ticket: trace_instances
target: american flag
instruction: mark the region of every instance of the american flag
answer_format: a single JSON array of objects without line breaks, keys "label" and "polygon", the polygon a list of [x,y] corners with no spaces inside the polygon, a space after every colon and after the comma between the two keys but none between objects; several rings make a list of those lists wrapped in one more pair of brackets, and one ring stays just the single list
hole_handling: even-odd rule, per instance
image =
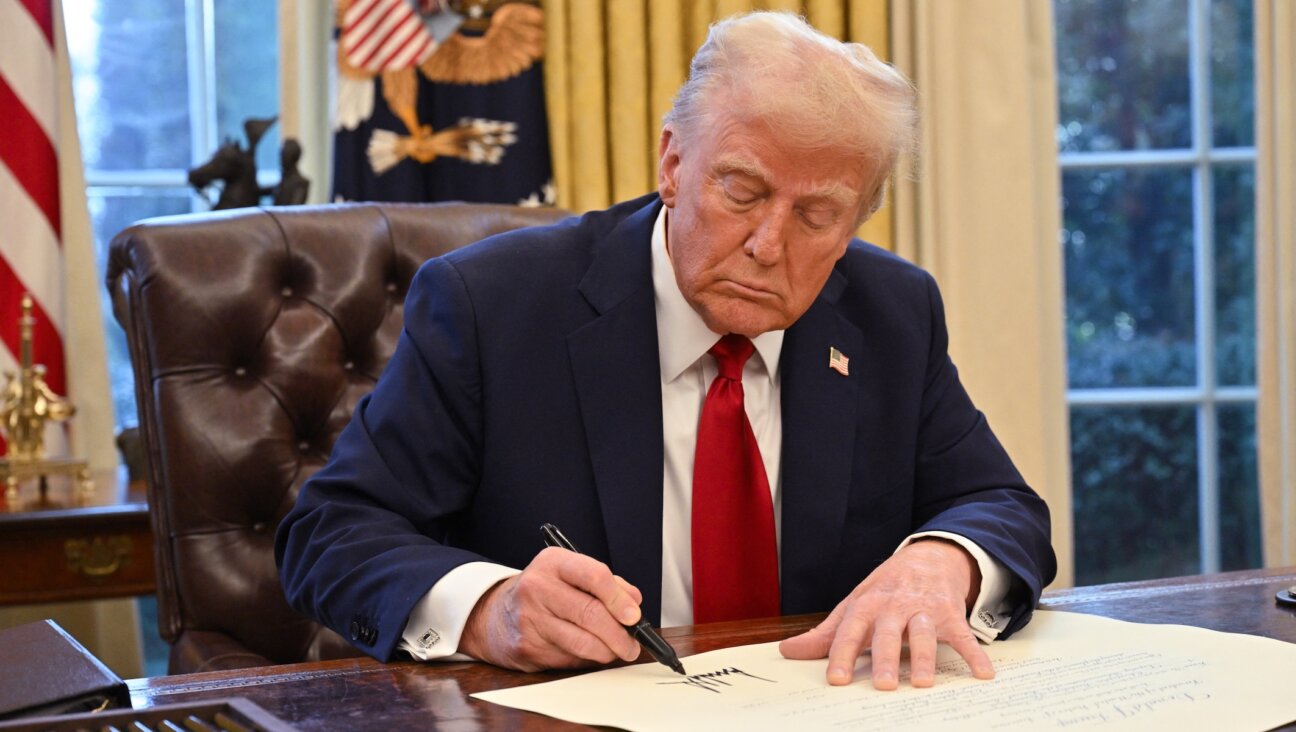
[{"label": "american flag", "polygon": [[[354,0],[344,15],[339,42],[348,62],[356,68],[374,72],[402,70],[421,62],[437,47],[435,41],[424,25],[422,18],[405,0]],[[441,11],[441,3],[428,0],[420,0],[419,10]]]},{"label": "american flag", "polygon": [[[103,468],[105,458],[116,463],[112,448],[112,415],[104,357],[102,323],[98,304],[99,278],[95,272],[70,89],[70,74],[60,0],[0,0],[0,183],[0,373],[18,370],[21,297],[29,292],[34,300],[33,360],[47,367],[46,381],[60,396],[75,393],[82,425],[100,432],[97,438],[80,441],[78,454],[93,452],[92,465]],[[63,429],[52,424],[46,438],[46,453],[55,456],[67,450]],[[79,365],[75,376],[66,371],[65,349]],[[76,289],[75,307],[69,307],[68,295]],[[92,383],[94,394],[78,389]]]},{"label": "american flag", "polygon": [[835,347],[830,347],[829,363],[829,367],[843,376],[849,376],[849,358]]}]

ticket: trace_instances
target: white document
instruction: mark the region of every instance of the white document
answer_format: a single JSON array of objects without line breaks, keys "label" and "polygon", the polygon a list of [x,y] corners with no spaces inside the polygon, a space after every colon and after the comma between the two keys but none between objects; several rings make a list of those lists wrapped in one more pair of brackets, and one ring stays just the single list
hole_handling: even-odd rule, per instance
[{"label": "white document", "polygon": [[1099,728],[1110,729],[1265,730],[1296,719],[1296,644],[1182,626],[1137,624],[1077,613],[1037,611],[1030,625],[1009,639],[986,646],[997,672],[993,681],[977,681],[954,651],[941,645],[934,688],[916,689],[909,686],[907,664],[901,668],[901,689],[889,692],[874,691],[868,678],[868,656],[861,658],[852,685],[832,688],[825,681],[826,661],[783,660],[775,643],[722,649],[682,659],[691,676],[684,678],[655,663],[611,669],[545,683],[472,695],[479,699],[584,724],[620,727],[634,732],[738,729],[806,732],[825,729],[1020,730]]}]

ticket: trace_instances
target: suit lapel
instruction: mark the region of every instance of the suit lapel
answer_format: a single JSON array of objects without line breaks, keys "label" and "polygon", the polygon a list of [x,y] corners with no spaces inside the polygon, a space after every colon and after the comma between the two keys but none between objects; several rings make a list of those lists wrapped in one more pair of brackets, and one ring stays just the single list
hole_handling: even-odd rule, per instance
[{"label": "suit lapel", "polygon": [[[786,333],[781,359],[781,397],[783,417],[781,576],[782,611],[786,614],[814,611],[842,599],[821,597],[829,586],[846,516],[857,424],[858,365],[862,365],[863,338],[860,330],[837,312],[835,304],[845,286],[845,277],[834,270],[823,292],[809,310]],[[843,376],[829,367],[829,349],[835,347],[852,361],[849,376]]]},{"label": "suit lapel", "polygon": [[595,246],[595,257],[579,289],[598,314],[595,319],[568,335],[568,348],[610,552],[609,566],[638,586],[644,595],[643,610],[653,623],[659,622],[661,601],[661,544],[663,456],[660,374],[650,252],[651,231],[660,203],[638,209]]}]

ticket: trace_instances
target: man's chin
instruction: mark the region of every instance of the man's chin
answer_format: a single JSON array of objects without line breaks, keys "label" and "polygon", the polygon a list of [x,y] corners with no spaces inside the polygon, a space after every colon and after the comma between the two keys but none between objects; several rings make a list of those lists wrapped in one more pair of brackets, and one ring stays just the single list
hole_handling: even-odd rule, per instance
[{"label": "man's chin", "polygon": [[732,333],[743,335],[752,338],[766,332],[786,329],[790,324],[785,315],[745,303],[736,306],[728,303],[711,311],[701,313],[704,322],[710,330],[721,335]]}]

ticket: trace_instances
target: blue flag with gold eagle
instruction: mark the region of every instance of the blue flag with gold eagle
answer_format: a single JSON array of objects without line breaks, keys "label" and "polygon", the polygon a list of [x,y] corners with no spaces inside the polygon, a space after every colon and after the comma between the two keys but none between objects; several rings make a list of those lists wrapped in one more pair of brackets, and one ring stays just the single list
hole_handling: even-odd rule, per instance
[{"label": "blue flag with gold eagle", "polygon": [[339,0],[337,7],[338,106],[334,140],[333,200],[426,202],[451,200],[553,206],[554,192],[551,174],[542,72],[544,41],[543,11],[535,3],[494,0]]}]

